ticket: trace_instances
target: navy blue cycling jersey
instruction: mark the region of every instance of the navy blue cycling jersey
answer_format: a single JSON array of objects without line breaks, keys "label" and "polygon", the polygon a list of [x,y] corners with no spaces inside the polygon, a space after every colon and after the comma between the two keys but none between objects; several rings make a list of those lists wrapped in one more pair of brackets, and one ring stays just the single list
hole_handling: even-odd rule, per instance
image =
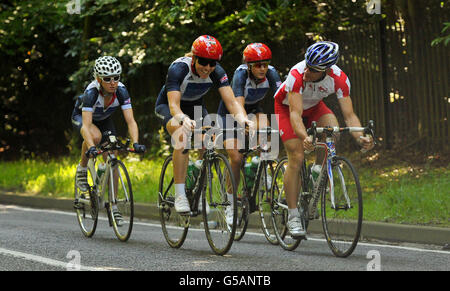
[{"label": "navy blue cycling jersey", "polygon": [[93,121],[97,121],[104,120],[110,116],[120,106],[122,110],[132,108],[131,104],[131,100],[128,92],[125,86],[119,81],[118,87],[111,100],[110,103],[105,105],[104,98],[100,90],[101,85],[95,80],[88,85],[83,94],[79,96],[76,102],[72,117],[76,115],[81,115],[83,111],[93,112]]},{"label": "navy blue cycling jersey", "polygon": [[212,86],[216,86],[218,88],[225,86],[229,86],[229,83],[227,75],[223,68],[218,63],[216,66],[214,71],[210,74],[208,78],[204,79],[201,78],[193,72],[191,64],[193,58],[189,57],[181,57],[174,61],[169,67],[165,85],[164,85],[159,94],[156,103],[156,107],[160,104],[168,104],[167,92],[174,91],[181,91],[181,102],[186,101],[190,102],[198,100],[209,91]]},{"label": "navy blue cycling jersey", "polygon": [[[277,91],[282,82],[279,75],[277,71],[273,66],[269,66],[265,79],[257,83],[254,79],[249,76],[249,72],[247,64],[241,64],[235,71],[232,82],[232,87],[235,97],[244,97],[245,101],[245,108],[247,112],[249,108],[254,109],[256,104],[263,100],[268,90],[271,89],[275,92]],[[229,113],[223,101],[221,101],[218,108],[218,115],[224,116]],[[256,107],[260,108],[259,106]]]},{"label": "navy blue cycling jersey", "polygon": [[244,96],[245,100],[245,104],[254,104],[262,100],[265,96],[270,87],[275,93],[281,84],[281,80],[279,74],[273,66],[269,66],[266,74],[266,78],[262,81],[258,83],[253,79],[249,77],[249,72],[247,64],[241,64],[236,70],[233,77],[232,86],[233,91],[235,96],[238,97]]}]

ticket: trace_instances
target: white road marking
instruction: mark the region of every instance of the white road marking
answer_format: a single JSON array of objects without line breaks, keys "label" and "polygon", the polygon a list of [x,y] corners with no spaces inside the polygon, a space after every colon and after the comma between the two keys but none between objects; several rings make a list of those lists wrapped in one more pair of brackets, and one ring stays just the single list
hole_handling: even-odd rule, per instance
[{"label": "white road marking", "polygon": [[[368,243],[358,242],[358,246],[376,247],[387,248],[399,249],[411,251],[422,252],[427,252],[443,254],[450,255],[450,251],[437,250],[425,249],[410,247],[391,245]],[[35,209],[17,206],[11,205],[1,205],[0,203],[0,208],[8,209],[12,209],[24,211],[49,213],[65,215],[76,216],[76,213],[55,210]],[[152,227],[161,228],[161,225],[159,224],[140,222],[134,222],[135,225],[148,226]],[[263,233],[246,232],[246,234],[257,236],[264,237]],[[326,242],[326,239],[311,238],[307,239],[311,241]],[[203,232],[203,229],[197,229],[193,228],[189,231],[199,231]],[[106,220],[106,218],[103,219]]]},{"label": "white road marking", "polygon": [[[0,248],[0,254],[12,256],[14,257],[45,264],[48,265],[62,268],[66,269],[68,265],[68,262],[65,262],[47,258],[45,257],[34,255],[22,252],[14,251],[6,249]],[[80,270],[87,271],[102,271],[109,270],[111,269],[105,268],[99,268],[84,266],[80,265]]]}]

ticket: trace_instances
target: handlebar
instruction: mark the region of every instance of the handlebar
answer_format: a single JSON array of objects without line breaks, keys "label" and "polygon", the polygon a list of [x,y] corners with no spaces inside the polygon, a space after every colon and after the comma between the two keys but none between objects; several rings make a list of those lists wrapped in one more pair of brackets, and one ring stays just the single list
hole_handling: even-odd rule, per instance
[{"label": "handlebar", "polygon": [[123,143],[114,136],[111,131],[105,131],[102,135],[107,137],[106,141],[97,146],[96,145],[97,151],[93,154],[95,155],[94,157],[108,151],[118,150],[119,151],[124,151],[134,153],[136,152],[134,148],[129,148],[131,140],[127,138],[126,143]]},{"label": "handlebar", "polygon": [[[318,134],[324,133],[328,136],[332,136],[333,133],[354,132],[364,132],[365,135],[369,135],[372,136],[374,144],[375,145],[377,144],[376,141],[374,130],[374,122],[375,121],[371,120],[368,122],[368,126],[364,127],[333,127],[329,126],[325,127],[317,127],[317,122],[313,121],[310,128],[306,130],[309,136],[313,136],[313,145],[315,145],[317,133]],[[307,154],[311,152],[309,151],[305,151]]]}]

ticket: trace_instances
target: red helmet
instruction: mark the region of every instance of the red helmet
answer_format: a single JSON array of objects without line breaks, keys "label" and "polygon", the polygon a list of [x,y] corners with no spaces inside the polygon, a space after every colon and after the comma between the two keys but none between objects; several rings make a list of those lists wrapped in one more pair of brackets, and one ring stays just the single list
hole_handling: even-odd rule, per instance
[{"label": "red helmet", "polygon": [[192,45],[192,51],[193,55],[204,58],[211,59],[219,61],[221,58],[223,54],[222,46],[221,45],[217,39],[211,36],[207,35],[202,35],[195,40]]},{"label": "red helmet", "polygon": [[248,63],[271,60],[272,56],[271,50],[264,44],[260,43],[250,43],[245,49],[243,53],[244,58],[244,62]]}]

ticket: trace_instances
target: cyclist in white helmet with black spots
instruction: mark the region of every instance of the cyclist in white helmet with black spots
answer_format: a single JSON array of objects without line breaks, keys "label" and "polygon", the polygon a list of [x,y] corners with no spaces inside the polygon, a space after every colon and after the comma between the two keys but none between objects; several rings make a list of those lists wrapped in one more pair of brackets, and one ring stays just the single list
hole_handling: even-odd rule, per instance
[{"label": "cyclist in white helmet with black spots", "polygon": [[77,167],[76,178],[76,185],[82,191],[87,191],[89,186],[87,182],[87,168],[88,158],[92,156],[96,150],[95,146],[101,143],[103,138],[102,134],[107,131],[111,131],[113,135],[117,135],[111,115],[120,107],[122,110],[134,148],[136,152],[144,152],[146,148],[138,143],[139,134],[137,124],[134,117],[129,94],[123,83],[119,82],[122,69],[121,64],[115,57],[109,56],[104,56],[99,58],[95,61],[94,70],[94,79],[87,87],[82,95],[78,96],[75,105],[72,115],[72,124],[75,130],[79,132],[83,138],[80,163]]},{"label": "cyclist in white helmet with black spots", "polygon": [[[339,57],[339,46],[335,42],[322,41],[309,46],[305,54],[305,59],[291,68],[287,78],[281,85],[275,95],[275,112],[279,126],[280,134],[289,160],[284,177],[284,183],[289,211],[288,228],[292,237],[304,237],[306,232],[301,223],[300,215],[297,208],[297,201],[301,183],[299,176],[304,156],[304,150],[314,150],[312,138],[307,135],[306,129],[316,120],[318,127],[331,126],[339,126],[336,116],[325,104],[322,99],[332,94],[336,94],[340,108],[347,126],[358,127],[362,125],[353,110],[352,100],[350,96],[350,82],[347,76],[336,64]],[[362,133],[356,132],[352,134],[358,144],[367,150],[373,148],[374,144],[372,138],[362,136]],[[319,151],[317,159],[324,159],[325,153]]]}]

